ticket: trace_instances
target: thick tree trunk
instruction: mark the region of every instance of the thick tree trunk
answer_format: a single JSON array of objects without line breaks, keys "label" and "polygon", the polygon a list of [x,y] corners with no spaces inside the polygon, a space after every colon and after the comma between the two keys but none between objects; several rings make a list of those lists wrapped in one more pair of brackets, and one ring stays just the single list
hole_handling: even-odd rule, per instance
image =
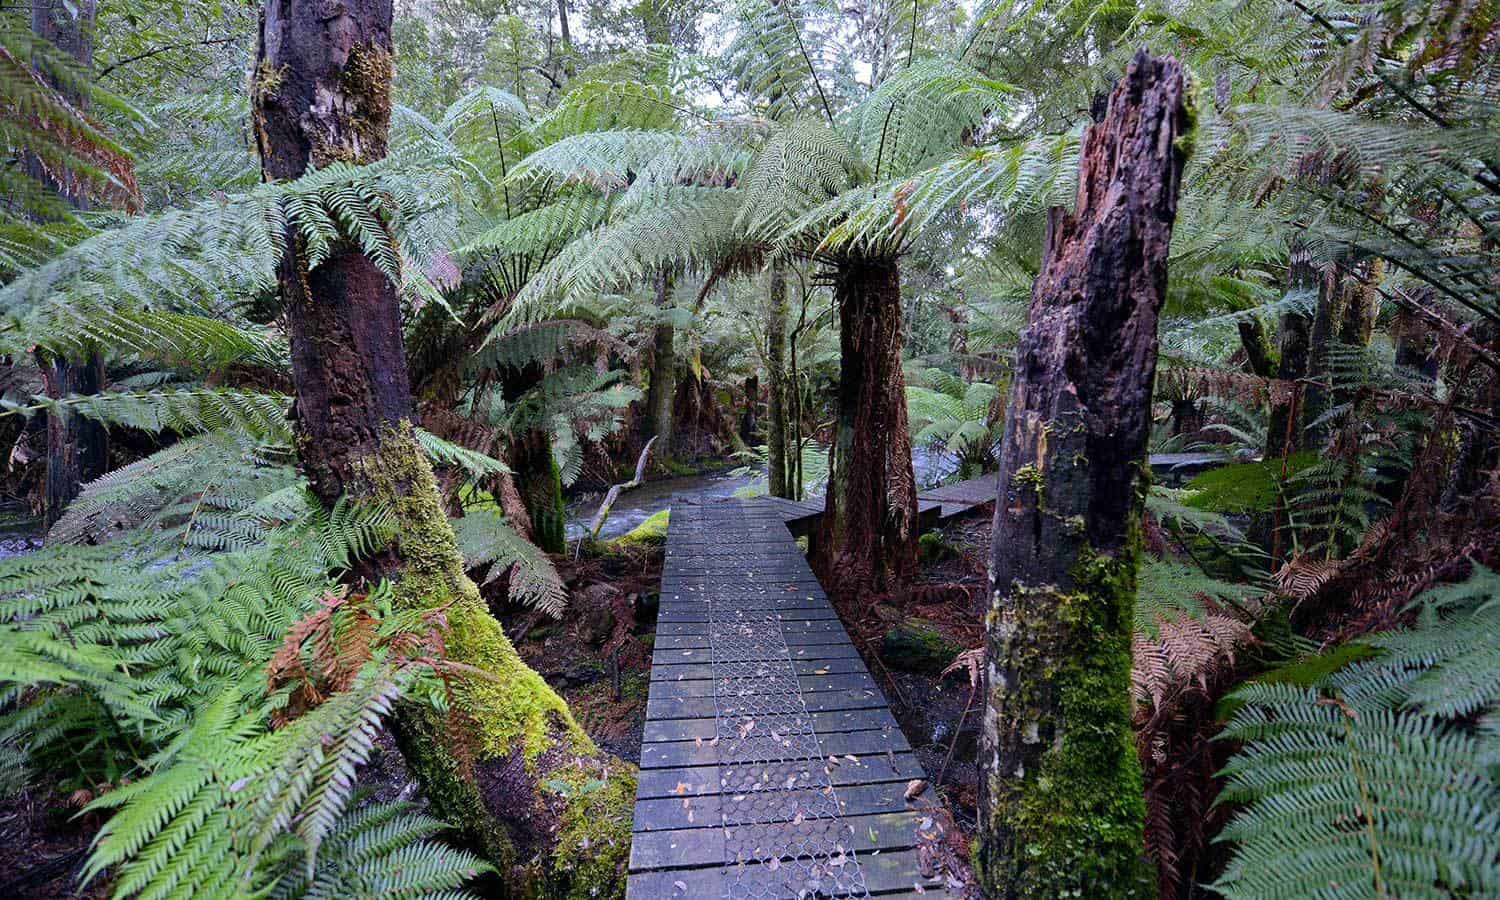
[{"label": "thick tree trunk", "polygon": [[771,273],[769,302],[766,316],[768,387],[769,394],[767,407],[768,491],[771,496],[787,498],[792,496],[788,465],[789,433],[787,421],[786,366],[786,332],[788,311],[785,272],[777,267]]},{"label": "thick tree trunk", "polygon": [[[78,495],[82,484],[104,475],[108,468],[108,431],[102,424],[82,417],[49,413],[47,423],[47,462],[44,503],[44,523],[49,528],[60,517],[68,504]],[[97,9],[97,0],[80,0],[69,8],[60,1],[49,3],[39,0],[31,9],[31,31],[71,56],[82,68],[91,69]],[[36,355],[45,395],[57,399],[100,392],[103,382],[103,362],[97,351],[70,358],[40,349]],[[71,192],[34,157],[26,158],[28,173],[77,207],[88,205],[75,191]],[[69,99],[82,105],[85,99],[69,94]]]},{"label": "thick tree trunk", "polygon": [[[674,328],[670,322],[662,321],[655,326],[653,346],[653,359],[648,392],[648,412],[651,436],[656,438],[655,452],[658,460],[663,464],[671,458],[677,373]],[[659,313],[665,313],[670,303],[672,284],[671,274],[665,271],[658,274],[656,282],[656,305]]]},{"label": "thick tree trunk", "polygon": [[[364,578],[388,577],[398,607],[443,612],[447,658],[478,670],[474,676],[454,679],[448,712],[412,703],[397,715],[397,740],[436,812],[497,865],[510,893],[562,896],[575,878],[613,893],[628,843],[633,777],[599,750],[573,720],[564,701],[521,661],[465,572],[431,470],[411,431],[412,410],[396,289],[352,243],[338,249],[320,266],[308,271],[300,245],[292,240],[278,273],[291,338],[297,440],[302,466],[314,491],[327,505],[342,497],[384,503],[400,522],[392,551],[362,566]],[[253,102],[265,177],[287,181],[334,160],[368,163],[385,155],[390,108],[392,0],[346,0],[335,8],[312,0],[269,0],[263,12]],[[558,789],[602,777],[599,790]]]},{"label": "thick tree trunk", "polygon": [[1084,138],[1076,212],[1052,211],[1046,226],[1042,263],[1019,346],[1003,441],[993,542],[980,786],[980,868],[988,895],[994,898],[1146,896],[1153,880],[1142,858],[1143,790],[1130,727],[1131,638],[1146,446],[1157,353],[1157,317],[1166,292],[1167,257],[1184,157],[1178,143],[1188,125],[1181,65],[1171,58],[1153,59],[1140,51],[1114,89],[1102,120]]},{"label": "thick tree trunk", "polygon": [[836,434],[831,452],[829,483],[814,545],[814,565],[825,585],[840,596],[855,597],[888,590],[896,577],[910,571],[916,563],[917,505],[901,356],[903,338],[899,270],[894,259],[852,259],[839,264],[834,293],[841,320],[841,363]]}]

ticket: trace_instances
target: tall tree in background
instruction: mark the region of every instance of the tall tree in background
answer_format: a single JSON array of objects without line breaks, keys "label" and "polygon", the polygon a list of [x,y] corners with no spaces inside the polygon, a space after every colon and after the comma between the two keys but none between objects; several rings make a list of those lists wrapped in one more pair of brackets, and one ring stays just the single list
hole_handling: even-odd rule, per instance
[{"label": "tall tree in background", "polygon": [[986,619],[988,663],[980,765],[980,863],[986,889],[994,898],[1147,895],[1150,881],[1142,864],[1143,788],[1131,731],[1131,637],[1144,482],[1141,476],[1157,357],[1157,317],[1166,295],[1168,251],[1185,155],[1180,142],[1189,126],[1181,65],[1139,52],[1113,91],[1103,118],[1085,134],[1075,212],[1053,208],[1046,224],[1042,262],[1018,350],[1002,448],[991,566],[991,609]]},{"label": "tall tree in background", "polygon": [[[289,329],[296,399],[295,424],[300,461],[314,492],[328,506],[342,497],[388,505],[400,523],[392,551],[363,565],[364,579],[389,578],[396,606],[443,617],[445,653],[473,673],[453,682],[454,699],[445,714],[414,705],[397,717],[398,742],[437,812],[498,867],[513,892],[563,895],[574,877],[607,894],[628,846],[629,819],[619,809],[633,794],[633,779],[581,731],[562,699],[522,662],[466,573],[430,467],[416,442],[397,288],[353,241],[334,249],[312,269],[296,234],[291,234],[277,274]],[[391,0],[348,0],[332,15],[316,0],[268,0],[262,15],[259,50],[252,88],[256,135],[267,180],[291,180],[335,162],[370,164],[385,157],[391,110]],[[604,779],[597,791],[557,789],[586,779]]]},{"label": "tall tree in background", "polygon": [[[104,426],[96,421],[53,412],[47,416],[47,461],[44,507],[45,523],[50,527],[79,492],[81,484],[103,475],[108,469],[108,433]],[[31,26],[36,36],[66,54],[78,67],[80,76],[92,66],[97,0],[82,0],[75,5],[38,0],[31,8]],[[33,352],[42,376],[43,391],[52,398],[99,393],[104,379],[103,360],[97,349],[76,353],[40,346]],[[87,205],[86,195],[80,191],[84,180],[71,178],[67,169],[49,165],[42,156],[27,154],[26,167],[30,176],[79,209]],[[35,59],[32,66],[43,73],[43,78],[81,111],[86,108],[86,95],[54,76],[49,77]]]}]

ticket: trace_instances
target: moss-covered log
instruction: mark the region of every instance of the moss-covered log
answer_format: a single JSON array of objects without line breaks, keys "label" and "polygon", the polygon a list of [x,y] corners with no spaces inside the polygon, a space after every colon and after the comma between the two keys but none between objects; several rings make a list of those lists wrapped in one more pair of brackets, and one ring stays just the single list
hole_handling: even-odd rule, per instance
[{"label": "moss-covered log", "polygon": [[[278,272],[291,341],[297,441],[301,462],[314,492],[328,505],[342,496],[381,501],[397,514],[397,539],[389,554],[363,563],[358,577],[390,579],[399,605],[443,619],[446,658],[466,668],[454,678],[453,701],[444,713],[413,704],[398,715],[398,741],[438,815],[450,821],[501,870],[506,894],[522,897],[607,896],[620,893],[629,841],[632,770],[598,749],[570,716],[565,701],[520,659],[465,572],[431,469],[411,433],[412,407],[396,289],[353,243],[339,248],[311,271],[294,240]],[[385,154],[390,108],[391,0],[348,0],[334,7],[308,0],[269,0],[262,15],[254,113],[264,172],[270,179],[290,179],[335,160],[370,162]]]},{"label": "moss-covered log", "polygon": [[1189,125],[1181,66],[1171,58],[1156,59],[1140,52],[1114,89],[1102,119],[1085,134],[1075,212],[1053,209],[1046,225],[1042,262],[1018,351],[1003,441],[991,571],[991,607],[986,619],[988,657],[981,756],[980,859],[983,883],[992,898],[1146,896],[1153,885],[1142,850],[1142,784],[1130,728],[1131,637],[1145,454],[1157,352],[1157,318],[1166,290],[1166,263]]}]

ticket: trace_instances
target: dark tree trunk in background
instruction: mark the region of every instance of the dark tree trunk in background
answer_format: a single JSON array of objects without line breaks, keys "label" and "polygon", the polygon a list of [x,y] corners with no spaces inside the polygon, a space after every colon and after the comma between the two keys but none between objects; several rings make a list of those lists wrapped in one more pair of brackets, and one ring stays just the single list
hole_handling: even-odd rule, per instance
[{"label": "dark tree trunk in background", "polygon": [[[1280,323],[1278,338],[1278,358],[1275,376],[1280,383],[1282,396],[1273,398],[1268,424],[1267,441],[1264,453],[1265,460],[1279,459],[1302,448],[1303,439],[1302,429],[1304,400],[1302,380],[1308,373],[1312,318],[1301,311],[1293,309],[1284,313]],[[1288,293],[1316,291],[1317,280],[1305,247],[1301,240],[1294,237],[1289,250],[1287,281]]]},{"label": "dark tree trunk in background", "polygon": [[[654,452],[657,460],[664,463],[672,457],[674,410],[677,375],[674,328],[670,321],[661,321],[654,327],[653,358],[648,395],[649,435],[657,439]],[[671,302],[672,280],[669,272],[658,273],[656,281],[656,305],[659,314],[665,314]]]},{"label": "dark tree trunk in background", "polygon": [[771,496],[786,498],[792,497],[789,473],[789,445],[786,348],[788,312],[785,271],[778,267],[771,272],[769,301],[766,318],[768,387],[767,420],[768,476],[768,491]]},{"label": "dark tree trunk in background", "polygon": [[[47,448],[44,508],[45,524],[49,529],[62,514],[69,503],[79,494],[81,485],[103,475],[108,469],[108,432],[100,423],[74,415],[49,414],[47,418]],[[50,352],[40,350],[35,354],[42,377],[43,391],[48,397],[60,399],[73,395],[98,394],[103,382],[103,364],[97,352],[82,360],[71,361]]]},{"label": "dark tree trunk in background", "polygon": [[1263,320],[1257,316],[1238,322],[1238,330],[1242,348],[1246,355],[1247,367],[1251,373],[1262,378],[1271,378],[1275,376],[1278,362],[1278,355],[1268,335]]},{"label": "dark tree trunk in background", "polygon": [[539,548],[550,553],[566,553],[566,508],[563,500],[561,473],[552,451],[551,434],[543,429],[531,429],[518,436],[512,445],[509,463],[513,469],[516,486],[530,522],[532,540]]},{"label": "dark tree trunk in background", "polygon": [[756,440],[760,425],[759,417],[760,395],[760,381],[757,374],[751,374],[744,379],[743,386],[744,405],[738,426],[738,435],[741,442],[747,444]]},{"label": "dark tree trunk in background", "polygon": [[814,545],[813,564],[826,586],[845,598],[888,590],[896,576],[909,572],[916,563],[917,503],[901,356],[903,335],[899,271],[896,261],[886,259],[854,259],[840,263],[834,289],[841,320],[841,362],[836,433],[831,451],[829,483]]},{"label": "dark tree trunk in background", "polygon": [[1131,644],[1140,518],[1146,484],[1142,477],[1157,356],[1157,318],[1166,290],[1168,251],[1184,157],[1178,143],[1188,125],[1181,65],[1171,58],[1154,59],[1140,51],[1114,89],[1102,121],[1090,128],[1084,140],[1075,213],[1052,209],[1046,228],[1042,261],[1017,355],[1002,447],[992,555],[979,809],[980,865],[985,889],[992,898],[1147,896],[1152,882],[1142,857],[1143,790],[1131,732]]},{"label": "dark tree trunk in background", "polygon": [[[78,416],[62,416],[48,413],[44,521],[48,529],[60,517],[68,504],[78,495],[82,484],[102,476],[108,469],[108,431],[101,423]],[[60,0],[38,0],[31,8],[31,31],[71,56],[84,70],[92,67],[97,0],[78,0],[69,7]],[[54,399],[98,393],[102,389],[104,374],[102,357],[95,351],[70,356],[41,349],[34,354],[42,375],[44,394]],[[81,209],[87,205],[75,192],[70,193],[33,156],[26,159],[27,173]],[[70,101],[82,105],[85,99],[65,91]]]},{"label": "dark tree trunk in background", "polygon": [[1379,308],[1379,295],[1371,285],[1378,281],[1384,268],[1373,260],[1352,264],[1338,263],[1320,279],[1317,308],[1311,326],[1301,448],[1318,449],[1326,442],[1336,423],[1328,419],[1330,411],[1348,399],[1341,385],[1335,383],[1331,354],[1340,346],[1364,346],[1368,344]]},{"label": "dark tree trunk in background", "polygon": [[[548,429],[535,423],[511,437],[507,462],[512,469],[515,487],[524,506],[532,540],[541,549],[550,553],[566,553],[566,509],[563,498],[561,473],[552,451],[552,435]],[[547,372],[541,364],[531,363],[519,368],[507,367],[500,372],[502,398],[509,404],[515,404],[544,381]]]},{"label": "dark tree trunk in background", "polygon": [[[327,260],[309,272],[301,245],[289,234],[288,251],[277,272],[291,340],[297,442],[301,463],[315,493],[328,505],[340,497],[384,503],[398,520],[393,548],[360,566],[358,578],[389,578],[394,605],[405,610],[444,610],[446,657],[483,673],[451,679],[451,705],[442,713],[423,703],[404,704],[395,719],[397,740],[435,813],[496,865],[508,890],[517,895],[566,895],[575,872],[587,870],[604,891],[614,890],[631,827],[623,809],[633,791],[631,776],[598,750],[574,721],[564,701],[520,659],[466,573],[429,464],[416,442],[396,287],[351,243],[335,249]],[[391,0],[344,0],[335,6],[315,0],[269,0],[263,10],[252,104],[264,175],[271,181],[289,180],[336,160],[367,164],[386,154],[392,70]],[[606,785],[586,797],[547,786],[603,777]]]}]

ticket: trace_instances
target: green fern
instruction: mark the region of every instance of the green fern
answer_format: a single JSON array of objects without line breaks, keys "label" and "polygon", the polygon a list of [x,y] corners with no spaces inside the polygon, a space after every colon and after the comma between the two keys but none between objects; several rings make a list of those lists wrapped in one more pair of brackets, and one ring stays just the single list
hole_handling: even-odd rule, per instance
[{"label": "green fern", "polygon": [[459,548],[468,568],[487,567],[488,573],[484,578],[486,584],[509,574],[509,595],[555,618],[560,618],[567,605],[568,595],[566,586],[550,560],[533,545],[510,528],[496,510],[485,508],[470,509],[463,517],[453,521]]},{"label": "green fern", "polygon": [[1500,577],[1480,567],[1464,588],[1429,595],[1422,623],[1415,630],[1384,635],[1371,641],[1379,654],[1321,677],[1311,689],[1287,683],[1252,683],[1234,695],[1240,706],[1222,736],[1246,744],[1224,769],[1227,784],[1219,802],[1244,804],[1221,835],[1235,846],[1231,862],[1214,888],[1231,898],[1287,896],[1365,897],[1369,895],[1415,897],[1490,896],[1500,891],[1500,789],[1494,777],[1500,737],[1491,724],[1500,694],[1500,607],[1493,603]]}]

